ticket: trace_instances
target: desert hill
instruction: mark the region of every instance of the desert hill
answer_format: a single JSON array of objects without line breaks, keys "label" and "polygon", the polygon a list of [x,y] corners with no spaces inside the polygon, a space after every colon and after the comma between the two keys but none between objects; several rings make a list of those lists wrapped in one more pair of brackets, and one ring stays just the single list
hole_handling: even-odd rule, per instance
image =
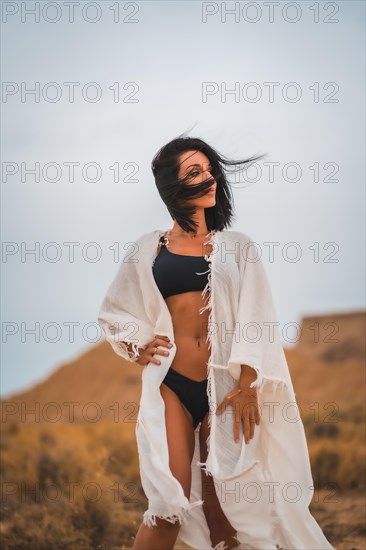
[{"label": "desert hill", "polygon": [[[130,548],[147,503],[140,479],[137,447],[134,434],[141,391],[141,374],[143,367],[125,361],[114,353],[109,343],[105,342],[88,349],[75,360],[60,365],[43,380],[26,391],[8,396],[2,400],[1,468],[0,473],[5,492],[0,507],[2,519],[0,525],[3,548],[36,548],[40,550],[52,548]],[[311,510],[327,537],[337,550],[360,550],[364,548],[365,526],[364,515],[365,501],[364,405],[365,313],[355,313],[303,318],[301,326],[301,336],[295,348],[284,348],[307,437],[315,490]],[[178,539],[175,550],[186,548]],[[70,499],[70,486],[76,488]]]},{"label": "desert hill", "polygon": [[[14,394],[2,400],[2,420],[31,422],[55,419],[60,422],[89,422],[94,417],[98,420],[114,420],[116,407],[124,411],[125,416],[136,420],[141,392],[141,375],[143,368],[137,364],[132,364],[115,354],[110,344],[104,341],[81,354],[77,359],[61,365],[43,381],[23,392]],[[292,348],[284,348],[298,403],[308,406],[315,401],[322,402],[336,401],[339,406],[362,406],[364,398],[365,320],[365,312],[303,318],[301,325],[301,336],[296,346]],[[27,411],[37,410],[35,415]]]}]

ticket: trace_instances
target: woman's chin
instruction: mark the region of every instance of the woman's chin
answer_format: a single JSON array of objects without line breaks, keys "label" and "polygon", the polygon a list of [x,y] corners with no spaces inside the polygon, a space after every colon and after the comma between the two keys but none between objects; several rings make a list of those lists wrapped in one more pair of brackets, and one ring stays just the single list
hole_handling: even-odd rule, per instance
[{"label": "woman's chin", "polygon": [[216,198],[214,195],[211,199],[211,196],[209,199],[205,198],[205,201],[199,201],[201,202],[196,204],[197,207],[205,208],[209,208],[215,206],[216,202]]}]

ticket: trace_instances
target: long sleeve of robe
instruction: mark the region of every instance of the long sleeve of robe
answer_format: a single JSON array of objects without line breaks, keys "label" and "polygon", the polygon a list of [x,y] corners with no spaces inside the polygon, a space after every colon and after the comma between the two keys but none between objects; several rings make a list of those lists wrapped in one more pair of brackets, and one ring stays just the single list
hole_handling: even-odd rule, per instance
[{"label": "long sleeve of robe", "polygon": [[[173,344],[168,357],[159,356],[160,366],[149,362],[142,371],[142,391],[136,428],[141,480],[149,505],[143,516],[144,524],[151,526],[156,525],[156,516],[181,524],[179,538],[195,549],[212,549],[208,526],[202,508],[201,469],[213,478],[216,493],[223,511],[237,532],[240,548],[254,550],[292,550],[333,549],[309,509],[314,490],[306,438],[282,344],[270,287],[263,263],[252,239],[246,234],[236,231],[213,231],[207,243],[212,245],[212,252],[205,256],[209,263],[208,283],[202,293],[204,304],[200,311],[209,310],[207,339],[210,351],[207,367],[210,435],[207,440],[207,462],[200,462],[199,445],[199,424],[195,431],[195,448],[191,468],[192,479],[190,499],[185,496],[181,485],[170,471],[165,419],[165,406],[160,391],[160,385],[174,359],[176,348],[172,319],[168,308],[153,278],[152,267],[156,257],[158,242],[164,230],[155,230],[140,237],[126,253],[100,307],[98,321],[115,352],[130,362],[132,368],[139,353],[157,334],[168,336]],[[242,428],[239,443],[234,442],[234,411],[230,406],[220,415],[215,414],[216,409],[230,391],[237,387],[243,364],[250,365],[258,375],[251,386],[256,386],[260,413],[260,424],[255,426],[254,438],[246,445]],[[130,351],[125,344],[131,343]]]}]

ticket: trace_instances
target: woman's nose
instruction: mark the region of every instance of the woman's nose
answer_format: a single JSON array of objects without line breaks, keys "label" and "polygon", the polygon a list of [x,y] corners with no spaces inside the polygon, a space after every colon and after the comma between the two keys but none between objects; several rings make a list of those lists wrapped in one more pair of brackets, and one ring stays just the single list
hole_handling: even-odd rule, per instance
[{"label": "woman's nose", "polygon": [[204,179],[212,178],[213,177],[210,170],[205,170],[203,173]]}]

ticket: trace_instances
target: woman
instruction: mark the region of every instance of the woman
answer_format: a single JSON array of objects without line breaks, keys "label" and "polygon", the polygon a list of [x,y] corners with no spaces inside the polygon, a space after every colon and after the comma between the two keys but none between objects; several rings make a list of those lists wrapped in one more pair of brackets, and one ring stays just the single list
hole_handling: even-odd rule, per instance
[{"label": "woman", "polygon": [[[243,234],[222,230],[230,225],[233,214],[230,188],[222,166],[248,165],[259,157],[241,161],[228,161],[201,139],[180,137],[162,147],[153,159],[152,168],[158,190],[173,219],[173,227],[167,231],[156,231],[141,238],[138,242],[144,252],[138,261],[121,267],[103,302],[98,319],[115,351],[127,359],[144,366],[142,395],[138,423],[136,429],[143,487],[149,499],[149,507],[138,530],[133,548],[137,550],[172,549],[178,536],[196,548],[207,548],[209,541],[215,549],[254,548],[265,550],[296,540],[297,548],[332,548],[307,509],[311,497],[306,493],[305,501],[294,510],[280,502],[274,510],[265,497],[246,502],[228,497],[218,489],[220,481],[240,480],[257,485],[266,479],[260,468],[264,441],[268,449],[271,441],[283,437],[284,429],[291,429],[302,448],[295,452],[297,467],[303,467],[303,487],[312,482],[304,446],[303,428],[284,427],[277,418],[271,435],[258,435],[261,417],[257,389],[266,381],[274,392],[278,386],[288,389],[282,396],[283,402],[294,395],[278,332],[271,347],[265,343],[241,343],[220,333],[220,317],[234,326],[235,321],[272,321],[275,317],[267,281],[260,262],[254,269],[240,259],[228,259],[220,263],[218,250],[213,249],[219,243],[222,255],[226,235],[231,236],[230,246],[250,240]],[[294,536],[280,522],[286,510],[298,513]],[[181,498],[177,509],[169,475],[173,476],[183,491],[186,505]],[[220,291],[225,308],[221,312],[218,300],[215,306],[215,324],[212,317],[213,299]],[[129,338],[124,325],[135,323],[139,338]],[[215,419],[230,411],[235,413],[226,422]],[[167,308],[153,300],[156,292],[162,297]],[[292,459],[286,446],[283,455],[283,464]],[[196,466],[206,466],[200,472],[200,488],[198,483]],[[157,247],[149,257],[152,244],[145,245],[147,239]],[[166,453],[157,448],[157,442],[166,447]],[[168,514],[169,502],[177,512]],[[281,467],[272,469],[279,479]],[[215,287],[210,281],[215,271]],[[248,443],[255,439],[252,452]],[[145,303],[139,311],[136,303]],[[271,356],[275,362],[262,360]],[[210,437],[211,423],[215,436]],[[250,360],[241,362],[239,356]],[[212,449],[208,456],[209,442]]]},{"label": "woman", "polygon": [[[159,255],[154,264],[154,275],[165,297],[173,322],[177,352],[170,368],[161,386],[161,393],[164,400],[171,469],[176,478],[180,481],[188,498],[191,490],[191,465],[194,447],[194,431],[200,421],[200,441],[201,461],[205,462],[208,453],[205,445],[208,435],[207,363],[209,358],[209,350],[207,342],[208,310],[203,311],[204,317],[199,312],[203,305],[201,293],[206,284],[204,275],[195,275],[195,271],[208,273],[208,265],[203,256],[211,252],[204,243],[213,227],[208,228],[205,213],[207,209],[211,209],[211,217],[222,220],[216,229],[221,229],[230,222],[231,214],[231,205],[227,197],[229,188],[218,166],[218,155],[203,141],[190,138],[172,141],[160,151],[153,162],[153,169],[160,194],[170,210],[174,221],[172,229],[160,241],[161,264]],[[230,549],[238,545],[234,538],[236,531],[230,524],[222,510],[212,485],[212,478],[201,471],[203,507],[213,546],[224,540]],[[253,436],[255,422],[259,423],[259,415],[256,406],[256,389],[249,389],[249,384],[257,377],[249,366],[244,372],[241,386],[229,396],[227,404],[237,405],[248,412],[245,418],[246,437]],[[158,528],[153,530],[142,524],[137,534],[134,549],[172,548],[181,526],[158,519]],[[154,340],[140,355],[138,363],[145,366],[149,361],[159,365],[159,355],[168,355],[169,343],[163,339]],[[182,188],[180,201],[189,201],[186,206],[179,203],[179,196],[171,182],[175,176]],[[221,199],[215,213],[216,195]]]}]

